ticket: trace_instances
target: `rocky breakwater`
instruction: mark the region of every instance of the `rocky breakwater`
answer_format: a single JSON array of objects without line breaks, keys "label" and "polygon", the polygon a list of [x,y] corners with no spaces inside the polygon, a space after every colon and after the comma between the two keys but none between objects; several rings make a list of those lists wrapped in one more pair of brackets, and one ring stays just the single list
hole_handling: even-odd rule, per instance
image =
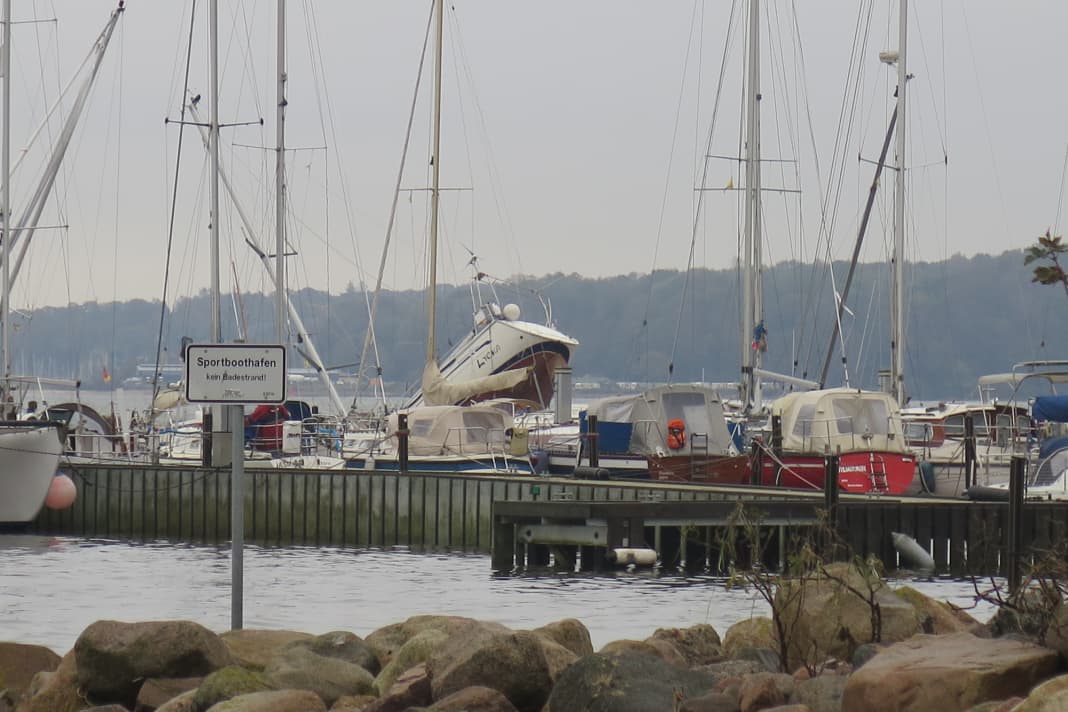
[{"label": "rocky breakwater", "polygon": [[338,711],[391,712],[418,709],[458,712],[700,712],[773,710],[803,712],[910,710],[1036,711],[1068,709],[1068,607],[1058,601],[1036,617],[1017,606],[1004,609],[988,624],[980,624],[965,613],[908,588],[892,591],[883,583],[859,579],[850,566],[828,567],[827,574],[777,588],[774,617],[743,620],[720,635],[709,625],[659,630],[645,640],[617,640],[594,652],[586,627],[572,618],[528,631],[462,617],[426,615],[383,627],[362,638],[346,631],[315,636],[295,631],[245,630],[217,634],[189,621],[139,622],[98,621],[88,627],[64,657],[39,646],[0,642],[0,712],[285,712]]}]

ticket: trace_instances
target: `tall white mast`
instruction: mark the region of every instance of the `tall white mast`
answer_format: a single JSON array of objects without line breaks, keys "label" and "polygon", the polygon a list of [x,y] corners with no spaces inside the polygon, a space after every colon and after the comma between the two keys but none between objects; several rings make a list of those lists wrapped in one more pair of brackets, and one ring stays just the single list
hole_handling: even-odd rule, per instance
[{"label": "tall white mast", "polygon": [[221,300],[220,251],[219,228],[220,221],[219,206],[219,118],[218,106],[219,98],[218,73],[218,0],[209,0],[209,62],[210,80],[209,152],[211,167],[209,180],[210,188],[210,251],[211,267],[211,342],[222,343],[221,314]]},{"label": "tall white mast", "polygon": [[277,83],[276,106],[276,207],[275,227],[276,231],[275,263],[276,285],[276,310],[275,321],[277,342],[284,345],[286,338],[286,308],[287,294],[285,262],[285,203],[285,133],[286,83],[287,79],[285,42],[286,30],[286,0],[278,0],[277,9]]},{"label": "tall white mast", "polygon": [[434,88],[432,166],[430,235],[428,275],[428,321],[427,364],[436,359],[436,322],[436,283],[440,163],[441,94],[442,74],[443,6],[443,0],[436,0]]},{"label": "tall white mast", "polygon": [[891,358],[892,394],[900,405],[904,405],[906,399],[904,375],[905,341],[904,304],[904,273],[905,213],[906,96],[907,75],[906,62],[907,15],[907,0],[899,0],[900,11],[899,24],[899,40],[897,74],[897,132],[896,136],[897,170],[895,189],[895,213],[892,267],[893,271],[891,317]]},{"label": "tall white mast", "polygon": [[743,404],[747,409],[761,407],[761,389],[760,384],[761,350],[753,347],[754,333],[762,319],[761,273],[760,138],[759,103],[761,99],[760,90],[759,0],[750,0],[749,39],[746,115],[746,151],[745,155],[746,183],[744,218],[743,262],[744,280],[743,286],[742,354]]},{"label": "tall white mast", "polygon": [[0,365],[2,369],[3,382],[0,393],[6,400],[11,372],[9,345],[10,333],[10,263],[11,251],[10,228],[10,134],[11,34],[11,0],[3,0],[2,56],[0,60],[3,72],[2,119],[3,124],[0,154],[2,186],[0,190],[0,203],[2,234],[2,250],[0,250],[0,286],[2,290],[0,312]]}]

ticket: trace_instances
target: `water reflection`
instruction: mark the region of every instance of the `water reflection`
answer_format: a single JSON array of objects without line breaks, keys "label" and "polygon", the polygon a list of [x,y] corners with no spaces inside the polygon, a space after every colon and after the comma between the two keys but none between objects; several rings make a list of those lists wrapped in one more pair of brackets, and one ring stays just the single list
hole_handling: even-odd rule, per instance
[{"label": "water reflection", "polygon": [[[644,569],[597,575],[563,572],[505,575],[492,573],[488,556],[349,549],[247,547],[244,557],[245,582],[244,621],[247,628],[293,629],[316,633],[342,629],[365,635],[382,626],[421,614],[452,614],[497,621],[513,628],[532,628],[567,617],[579,618],[589,629],[595,648],[619,638],[645,638],[657,628],[710,623],[722,634],[734,621],[767,613],[765,604],[755,592],[727,587],[720,577],[659,573]],[[32,536],[0,536],[0,639],[44,644],[61,653],[69,649],[82,629],[98,619],[125,620],[191,619],[219,632],[230,626],[230,549],[154,543],[142,544]],[[907,582],[930,596],[970,606],[974,593],[970,582],[939,579]],[[974,614],[981,618],[990,615],[989,607]]]}]

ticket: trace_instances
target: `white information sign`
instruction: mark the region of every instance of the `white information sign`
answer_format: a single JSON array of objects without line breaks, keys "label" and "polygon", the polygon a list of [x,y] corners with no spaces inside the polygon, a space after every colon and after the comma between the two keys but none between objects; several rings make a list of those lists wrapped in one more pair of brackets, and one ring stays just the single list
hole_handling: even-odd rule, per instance
[{"label": "white information sign", "polygon": [[185,358],[186,372],[186,399],[192,403],[248,404],[281,403],[286,400],[286,351],[283,345],[223,344],[192,344],[187,347]]}]

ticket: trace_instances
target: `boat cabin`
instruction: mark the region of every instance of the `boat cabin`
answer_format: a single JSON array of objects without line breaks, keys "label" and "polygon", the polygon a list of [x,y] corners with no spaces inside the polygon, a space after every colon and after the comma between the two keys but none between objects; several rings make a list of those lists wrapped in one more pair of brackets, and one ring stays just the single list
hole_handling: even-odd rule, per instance
[{"label": "boat cabin", "polygon": [[[473,455],[500,453],[504,451],[509,442],[513,427],[512,417],[497,407],[479,405],[459,406],[424,406],[407,410],[409,436],[408,445],[410,455],[427,455],[434,456],[446,454]],[[396,444],[396,433],[398,429],[398,413],[392,413],[389,417],[389,432],[394,433],[391,439]]]},{"label": "boat cabin", "polygon": [[790,393],[776,400],[772,406],[772,415],[781,417],[782,447],[785,452],[824,454],[871,451],[904,453],[908,451],[903,435],[899,407],[890,395],[883,392],[838,388]]}]

